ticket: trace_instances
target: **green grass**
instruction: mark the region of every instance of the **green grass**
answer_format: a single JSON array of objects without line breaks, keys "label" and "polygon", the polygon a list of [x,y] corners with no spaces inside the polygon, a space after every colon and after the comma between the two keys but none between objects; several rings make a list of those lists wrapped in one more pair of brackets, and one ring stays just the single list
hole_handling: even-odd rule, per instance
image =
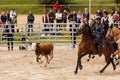
[{"label": "green grass", "polygon": [[[51,9],[54,7],[44,7],[43,5],[39,5],[37,1],[38,0],[1,0],[0,3],[0,12],[8,10],[12,10],[10,9],[15,8],[17,12],[17,14],[28,14],[28,11],[31,10],[32,10],[34,14],[43,14],[46,8],[47,9]],[[113,6],[103,6],[103,4],[115,4],[114,0],[92,0],[92,7],[92,11],[94,14],[96,10],[99,9],[105,9],[109,11],[113,8],[115,7]],[[69,5],[72,5],[68,7],[70,7],[70,10],[74,11],[72,10],[79,11],[77,10],[83,11],[85,7],[89,7],[87,6],[80,6],[84,4],[88,5],[89,4],[89,0],[66,0],[69,1]],[[97,6],[93,6],[95,4],[97,4]],[[5,6],[2,6],[3,5]],[[7,5],[9,6],[6,6]]]}]

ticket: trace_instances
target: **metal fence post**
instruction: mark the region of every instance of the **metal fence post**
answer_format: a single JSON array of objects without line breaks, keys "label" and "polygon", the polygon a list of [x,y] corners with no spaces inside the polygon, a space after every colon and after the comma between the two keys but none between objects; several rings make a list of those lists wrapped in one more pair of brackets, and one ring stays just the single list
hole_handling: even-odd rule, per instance
[{"label": "metal fence post", "polygon": [[[28,31],[28,24],[26,24],[25,27],[25,34],[26,38],[28,38],[27,33],[28,35],[27,29]],[[25,42],[26,50],[28,50],[28,44],[27,39]]]},{"label": "metal fence post", "polygon": [[38,26],[39,30],[38,34],[39,32],[38,37],[38,44],[40,41],[40,29],[41,29],[40,25],[41,25],[39,21]]},{"label": "metal fence post", "polygon": [[74,23],[72,23],[72,49],[74,45]]}]

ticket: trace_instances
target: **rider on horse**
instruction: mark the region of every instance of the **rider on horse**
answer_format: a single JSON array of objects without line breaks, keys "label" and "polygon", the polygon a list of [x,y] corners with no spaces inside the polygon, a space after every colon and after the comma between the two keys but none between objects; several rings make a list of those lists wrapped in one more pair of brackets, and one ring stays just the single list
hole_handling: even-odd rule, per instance
[{"label": "rider on horse", "polygon": [[101,56],[102,55],[101,48],[105,46],[103,46],[103,40],[102,42],[103,38],[103,26],[101,22],[101,18],[100,17],[96,17],[95,20],[96,23],[91,29],[95,36],[95,42],[99,56]]}]

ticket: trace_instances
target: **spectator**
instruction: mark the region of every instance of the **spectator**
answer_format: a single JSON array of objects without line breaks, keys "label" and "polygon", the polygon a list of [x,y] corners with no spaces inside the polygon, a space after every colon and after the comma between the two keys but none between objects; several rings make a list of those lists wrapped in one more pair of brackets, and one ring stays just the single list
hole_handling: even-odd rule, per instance
[{"label": "spectator", "polygon": [[113,13],[113,21],[115,22],[120,20],[120,14],[119,16],[118,11],[115,11],[114,15]]},{"label": "spectator", "polygon": [[49,24],[49,16],[47,10],[42,18],[42,22],[44,23],[44,27],[45,35],[47,35],[49,30],[48,26],[49,28],[48,22]]},{"label": "spectator", "polygon": [[58,0],[57,0],[55,4],[53,6],[55,13],[58,12],[59,8],[60,8],[60,4],[58,2]]},{"label": "spectator", "polygon": [[[6,22],[6,31],[7,35],[6,33],[7,37],[8,45],[8,49],[9,51],[11,46],[11,50],[13,50],[13,40],[14,30],[10,24],[10,21],[8,19]],[[12,45],[10,45],[10,44],[11,44]]]},{"label": "spectator", "polygon": [[68,14],[66,10],[64,10],[62,16],[62,18],[63,22],[62,20],[63,24],[64,22],[63,27],[65,31],[66,29],[67,17]]},{"label": "spectator", "polygon": [[28,30],[28,34],[27,34],[29,37],[30,33],[30,29],[32,33],[33,31],[33,25],[35,18],[34,20],[34,16],[32,12],[33,11],[29,11],[29,13],[27,17]]},{"label": "spectator", "polygon": [[2,23],[4,26],[5,29],[5,25],[6,23],[7,17],[5,13],[6,12],[2,12],[1,19]]},{"label": "spectator", "polygon": [[54,23],[55,16],[52,10],[50,10],[48,16],[49,14],[49,22],[51,23],[51,27],[53,27],[53,23]]},{"label": "spectator", "polygon": [[115,12],[115,9],[111,9],[111,15],[112,17]]},{"label": "spectator", "polygon": [[73,19],[76,23],[77,21],[77,15],[75,11],[73,11]]},{"label": "spectator", "polygon": [[59,9],[58,11],[55,15],[57,24],[58,29],[62,26],[58,23],[62,23],[62,14]]},{"label": "spectator", "polygon": [[85,8],[85,10],[83,14],[83,18],[87,18],[89,21],[89,13],[87,8]]},{"label": "spectator", "polygon": [[72,10],[68,16],[69,23],[72,19],[73,21],[73,13]]},{"label": "spectator", "polygon": [[108,13],[109,12],[105,12],[104,11],[103,16],[101,20],[101,24],[102,23],[104,27],[103,27],[106,35],[108,29],[112,24],[112,20],[109,18]]},{"label": "spectator", "polygon": [[103,14],[101,10],[99,9],[98,9],[95,15],[95,18],[99,16],[101,19],[103,16]]},{"label": "spectator", "polygon": [[83,16],[82,15],[80,11],[78,11],[77,16],[77,26],[78,28],[80,24]]},{"label": "spectator", "polygon": [[15,9],[12,9],[10,12],[10,17],[12,26],[11,24],[11,26],[13,29],[14,32],[14,21],[16,14]]},{"label": "spectator", "polygon": [[7,21],[8,19],[11,23],[10,15],[10,11],[5,12],[7,13],[6,17],[7,15]]}]

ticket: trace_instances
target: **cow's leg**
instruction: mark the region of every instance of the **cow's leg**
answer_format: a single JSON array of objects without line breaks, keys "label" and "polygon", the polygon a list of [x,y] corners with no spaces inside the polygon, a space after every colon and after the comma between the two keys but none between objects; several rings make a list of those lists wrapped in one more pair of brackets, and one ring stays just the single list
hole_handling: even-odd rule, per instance
[{"label": "cow's leg", "polygon": [[46,61],[46,63],[44,67],[46,67],[48,62],[48,55],[45,55]]},{"label": "cow's leg", "polygon": [[50,62],[53,58],[53,51],[51,51],[50,55],[50,59],[48,61],[48,65]]},{"label": "cow's leg", "polygon": [[[42,55],[37,55],[36,57],[36,61],[40,64],[44,62],[42,61],[41,60]],[[40,61],[40,62],[39,63],[39,61]]]}]

